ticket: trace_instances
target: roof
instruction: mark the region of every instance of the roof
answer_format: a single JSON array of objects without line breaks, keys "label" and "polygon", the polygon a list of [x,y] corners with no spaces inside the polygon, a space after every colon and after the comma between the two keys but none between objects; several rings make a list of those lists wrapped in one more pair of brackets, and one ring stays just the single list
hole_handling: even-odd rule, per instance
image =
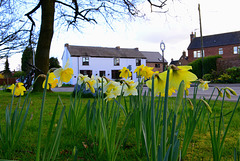
[{"label": "roof", "polygon": [[[240,44],[240,31],[235,31],[237,32],[233,32],[218,34],[206,36],[203,36],[203,48],[219,46],[232,45],[236,44]],[[188,47],[188,51],[190,49],[197,49],[201,48],[201,38],[199,37],[197,37],[193,39]]]},{"label": "roof", "polygon": [[[158,52],[143,51],[140,52],[147,58],[146,62],[149,63],[163,62],[163,60],[162,55]],[[165,62],[167,63],[167,61],[165,58],[164,61]]]},{"label": "roof", "polygon": [[146,57],[137,49],[139,48],[131,49],[117,47],[115,48],[99,47],[81,46],[68,45],[67,47],[69,52],[72,57],[79,57],[83,56],[96,57],[107,57],[114,58],[112,57],[121,58],[139,58],[146,59]]},{"label": "roof", "polygon": [[175,66],[179,65],[179,61],[177,60],[173,60],[169,63],[175,65],[177,65]]}]

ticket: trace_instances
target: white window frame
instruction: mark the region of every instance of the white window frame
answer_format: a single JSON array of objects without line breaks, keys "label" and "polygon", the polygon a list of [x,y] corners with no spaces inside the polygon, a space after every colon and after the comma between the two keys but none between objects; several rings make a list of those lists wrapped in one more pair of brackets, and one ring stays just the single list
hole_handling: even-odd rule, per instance
[{"label": "white window frame", "polygon": [[219,55],[223,55],[223,48],[219,48]]},{"label": "white window frame", "polygon": [[233,54],[240,54],[240,46],[234,46],[233,49]]}]

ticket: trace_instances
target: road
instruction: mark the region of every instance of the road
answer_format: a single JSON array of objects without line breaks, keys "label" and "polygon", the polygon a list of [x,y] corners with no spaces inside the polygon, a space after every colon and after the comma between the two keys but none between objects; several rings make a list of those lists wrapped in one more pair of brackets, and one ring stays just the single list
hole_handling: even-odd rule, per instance
[{"label": "road", "polygon": [[[233,96],[232,94],[230,99],[226,97],[225,100],[228,101],[237,101],[238,97],[240,94],[240,84],[210,84],[209,87],[209,89],[204,91],[200,89],[199,89],[197,94],[197,98],[201,98],[206,97],[204,98],[209,99],[215,86],[216,86],[220,89],[225,87],[229,87],[233,89],[237,94],[237,96]],[[74,88],[72,87],[59,87],[61,88],[56,88],[52,89],[52,91],[57,92],[72,92]],[[189,96],[186,97],[192,98],[193,96],[194,87],[190,87],[189,90]],[[216,99],[217,95],[218,95],[218,91],[215,89],[213,94],[212,99]],[[145,86],[143,90],[144,91],[148,90],[147,86],[146,88]],[[176,97],[177,93],[175,93],[171,96]],[[217,99],[221,100],[222,98],[220,97]]]}]

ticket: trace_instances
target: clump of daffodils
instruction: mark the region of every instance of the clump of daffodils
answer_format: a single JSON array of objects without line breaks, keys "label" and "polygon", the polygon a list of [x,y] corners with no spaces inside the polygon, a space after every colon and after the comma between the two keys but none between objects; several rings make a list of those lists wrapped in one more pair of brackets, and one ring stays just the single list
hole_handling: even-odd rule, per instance
[{"label": "clump of daffodils", "polygon": [[[95,89],[101,90],[105,95],[105,100],[109,101],[121,95],[125,96],[134,95],[138,95],[138,89],[140,88],[140,84],[142,85],[146,82],[147,87],[150,89],[152,88],[152,79],[154,79],[154,96],[158,95],[165,96],[165,88],[167,75],[167,71],[161,73],[157,72],[153,72],[153,67],[150,67],[142,65],[137,67],[134,71],[137,75],[140,81],[136,82],[131,79],[132,73],[128,68],[124,67],[120,70],[120,76],[123,80],[119,82],[114,81],[109,79],[104,76],[104,77],[93,76],[89,77],[88,75],[79,74],[77,83],[80,85],[85,84],[86,90],[90,89],[91,93],[95,93]],[[178,88],[182,80],[185,82],[184,88],[187,93],[190,86],[191,82],[198,80],[197,76],[189,71],[193,67],[189,66],[177,66],[171,65],[167,68],[169,68],[169,82],[168,95],[171,96]],[[73,75],[73,69],[69,67],[69,59],[64,68],[60,68],[55,70],[54,72],[49,74],[49,78],[47,83],[47,87],[49,90],[49,87],[53,88],[58,85],[60,87],[63,82],[69,82]],[[208,90],[208,82],[204,81],[200,81],[199,87],[204,90]],[[44,87],[46,82],[45,80],[42,87]]]}]

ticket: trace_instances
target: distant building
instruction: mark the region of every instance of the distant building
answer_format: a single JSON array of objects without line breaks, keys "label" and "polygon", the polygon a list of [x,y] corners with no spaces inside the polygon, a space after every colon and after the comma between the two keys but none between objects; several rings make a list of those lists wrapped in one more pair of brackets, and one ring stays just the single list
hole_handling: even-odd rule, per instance
[{"label": "distant building", "polygon": [[[158,52],[142,51],[141,52],[146,58],[146,66],[153,67],[154,67],[153,71],[155,72],[156,71],[162,72],[163,70],[163,59],[162,55]],[[164,67],[166,67],[168,63],[166,59],[164,59]]]},{"label": "distant building", "polygon": [[132,73],[132,79],[137,81],[137,76],[133,73],[137,66],[140,66],[141,64],[146,65],[146,57],[137,49],[139,48],[131,49],[121,48],[118,46],[115,48],[98,47],[82,46],[76,46],[65,44],[64,53],[63,51],[62,61],[64,67],[68,58],[70,62],[70,66],[74,71],[74,75],[70,82],[68,83],[72,84],[76,84],[79,73],[90,76],[92,75],[97,76],[105,76],[110,79],[119,79],[120,70],[124,67],[128,67]]},{"label": "distant building", "polygon": [[170,64],[177,65],[175,66],[187,65],[189,63],[188,58],[188,56],[186,56],[186,52],[184,51],[183,50],[182,55],[179,59],[180,60],[173,60],[172,58]]},{"label": "distant building", "polygon": [[[223,59],[234,59],[239,58],[240,50],[240,31],[235,31],[237,32],[233,32],[218,34],[206,36],[203,36],[203,55],[204,57],[214,55],[218,55],[222,56]],[[190,36],[191,41],[188,47],[188,61],[191,62],[196,59],[201,58],[201,38],[192,33]]]}]

